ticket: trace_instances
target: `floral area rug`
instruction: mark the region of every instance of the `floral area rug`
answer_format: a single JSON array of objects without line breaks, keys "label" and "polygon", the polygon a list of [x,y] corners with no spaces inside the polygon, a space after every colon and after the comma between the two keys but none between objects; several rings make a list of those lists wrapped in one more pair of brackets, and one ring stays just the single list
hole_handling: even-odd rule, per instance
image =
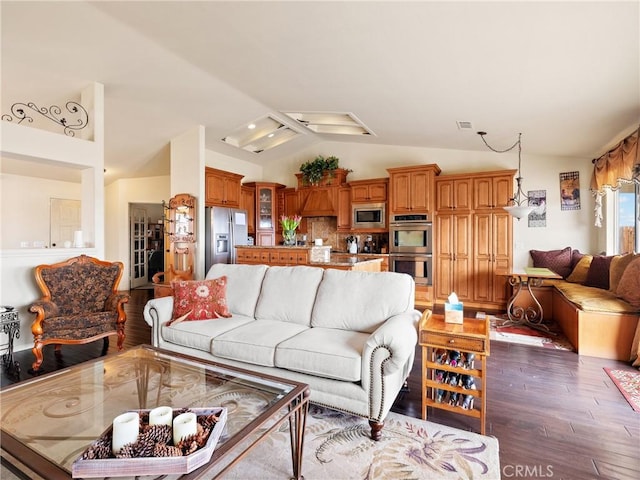
[{"label": "floral area rug", "polygon": [[[382,439],[377,442],[370,439],[370,427],[365,419],[311,405],[307,418],[303,455],[302,474],[306,480],[336,480],[359,479],[365,480],[418,479],[500,479],[498,443],[496,438],[456,429],[391,412],[385,420]],[[265,439],[242,461],[231,469],[223,478],[228,479],[281,479],[291,477],[292,472],[288,425],[285,425]]]},{"label": "floral area rug", "polygon": [[498,315],[500,316],[489,315],[490,321],[490,336],[491,340],[548,348],[571,351],[575,351],[572,345],[564,335],[558,325],[554,322],[546,324],[551,332],[547,333],[540,330],[521,325],[506,325],[507,319],[506,315]]},{"label": "floral area rug", "polygon": [[640,413],[640,372],[627,370],[604,368],[604,369],[618,389],[633,409],[633,410]]}]

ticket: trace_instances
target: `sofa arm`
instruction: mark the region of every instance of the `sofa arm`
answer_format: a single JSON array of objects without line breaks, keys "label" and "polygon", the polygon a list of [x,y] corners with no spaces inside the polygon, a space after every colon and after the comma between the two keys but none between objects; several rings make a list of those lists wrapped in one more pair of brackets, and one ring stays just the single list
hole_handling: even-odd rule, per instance
[{"label": "sofa arm", "polygon": [[415,348],[418,339],[417,334],[417,325],[420,318],[420,314],[417,310],[413,312],[400,314],[390,318],[381,326],[371,334],[365,345],[363,356],[363,368],[369,364],[375,350],[380,347],[385,348],[389,353],[388,359],[384,363],[384,374],[391,374],[405,366],[407,360],[415,354]]},{"label": "sofa arm", "polygon": [[173,297],[169,296],[167,297],[162,297],[149,300],[144,307],[143,316],[145,320],[152,328],[151,337],[152,345],[155,347],[160,347],[162,342],[161,332],[162,326],[171,321],[173,312]]},{"label": "sofa arm", "polygon": [[166,297],[162,297],[149,300],[146,304],[143,311],[143,316],[147,324],[154,328],[158,328],[172,319],[173,309],[173,296],[168,296]]},{"label": "sofa arm", "polygon": [[411,370],[415,354],[415,349],[418,339],[417,327],[421,312],[415,310],[394,316],[385,321],[383,325],[370,335],[365,345],[362,357],[362,387],[368,392],[370,413],[370,418],[380,422],[385,418],[404,382]]}]

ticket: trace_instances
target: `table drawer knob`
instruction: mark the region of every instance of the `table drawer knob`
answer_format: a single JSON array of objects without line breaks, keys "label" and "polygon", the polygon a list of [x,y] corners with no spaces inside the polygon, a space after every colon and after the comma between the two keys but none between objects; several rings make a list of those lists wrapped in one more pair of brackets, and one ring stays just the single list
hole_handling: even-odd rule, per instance
[{"label": "table drawer knob", "polygon": [[450,344],[454,344],[455,342],[455,340],[454,339],[450,339],[449,342]]}]

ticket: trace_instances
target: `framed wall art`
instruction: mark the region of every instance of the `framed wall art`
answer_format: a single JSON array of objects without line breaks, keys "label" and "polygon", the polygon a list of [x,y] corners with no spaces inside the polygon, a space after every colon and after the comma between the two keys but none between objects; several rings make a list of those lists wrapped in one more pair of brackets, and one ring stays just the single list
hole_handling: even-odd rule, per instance
[{"label": "framed wall art", "polygon": [[561,206],[561,210],[578,210],[581,208],[580,195],[580,189],[579,172],[575,171],[571,172],[560,173],[560,184]]}]

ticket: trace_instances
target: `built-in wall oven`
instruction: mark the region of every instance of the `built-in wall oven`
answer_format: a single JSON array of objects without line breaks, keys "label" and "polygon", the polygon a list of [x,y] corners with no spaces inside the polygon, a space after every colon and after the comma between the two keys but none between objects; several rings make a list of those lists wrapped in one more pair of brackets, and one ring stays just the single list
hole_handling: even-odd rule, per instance
[{"label": "built-in wall oven", "polygon": [[416,214],[392,215],[390,221],[389,239],[390,265],[390,271],[410,274],[418,285],[432,285],[433,279],[433,246],[432,223],[428,214]]}]

